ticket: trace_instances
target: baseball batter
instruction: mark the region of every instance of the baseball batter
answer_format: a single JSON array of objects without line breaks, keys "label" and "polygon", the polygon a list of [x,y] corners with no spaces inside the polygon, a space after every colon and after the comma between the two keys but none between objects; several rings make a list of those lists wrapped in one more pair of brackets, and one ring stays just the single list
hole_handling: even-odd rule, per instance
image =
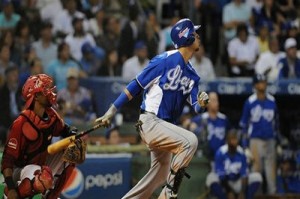
[{"label": "baseball batter", "polygon": [[196,26],[188,19],[182,19],[173,26],[171,32],[171,38],[177,50],[167,51],[153,58],[145,69],[131,81],[120,95],[104,115],[95,121],[109,125],[112,118],[120,107],[137,95],[143,90],[143,100],[138,124],[140,135],[148,146],[151,153],[151,167],[147,174],[122,198],[125,199],[143,199],[150,198],[155,189],[166,183],[166,184],[159,197],[161,199],[167,198],[176,199],[180,185],[184,176],[189,176],[185,173],[185,169],[189,164],[197,148],[198,143],[197,138],[193,133],[175,125],[178,118],[182,112],[183,107],[186,101],[189,102],[196,112],[198,112],[205,108],[208,101],[208,95],[204,92],[199,92],[198,87],[200,78],[191,65],[189,61],[195,51],[199,50],[200,40],[199,36],[195,31],[201,26]]}]

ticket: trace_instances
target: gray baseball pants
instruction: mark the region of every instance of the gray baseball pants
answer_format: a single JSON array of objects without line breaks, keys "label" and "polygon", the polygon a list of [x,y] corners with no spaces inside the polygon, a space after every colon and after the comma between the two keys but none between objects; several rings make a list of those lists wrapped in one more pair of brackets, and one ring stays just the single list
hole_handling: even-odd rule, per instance
[{"label": "gray baseball pants", "polygon": [[[176,172],[181,168],[187,167],[193,156],[197,148],[198,142],[197,138],[193,133],[175,125],[158,118],[156,115],[147,112],[140,115],[140,120],[143,123],[141,127],[140,135],[149,148],[151,155],[151,166],[147,174],[121,199],[148,199],[157,188],[167,182],[169,185],[173,186],[175,174],[171,174],[171,169]],[[168,197],[166,189],[165,187],[161,192],[159,199],[167,199]],[[172,153],[174,156],[172,159]]]},{"label": "gray baseball pants", "polygon": [[265,174],[267,183],[268,194],[274,194],[276,191],[276,143],[275,139],[264,140],[255,138],[251,138],[250,141],[250,150],[253,156],[254,161],[253,163],[252,170],[255,172],[263,173],[264,170]]}]

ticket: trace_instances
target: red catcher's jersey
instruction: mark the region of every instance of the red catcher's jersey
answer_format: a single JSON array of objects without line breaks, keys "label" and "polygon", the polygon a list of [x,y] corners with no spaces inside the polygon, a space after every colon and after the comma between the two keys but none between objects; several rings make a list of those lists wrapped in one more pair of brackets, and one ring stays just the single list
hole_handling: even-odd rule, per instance
[{"label": "red catcher's jersey", "polygon": [[46,115],[45,119],[42,119],[31,110],[24,110],[19,116],[13,123],[11,127],[5,147],[3,155],[2,164],[2,171],[6,168],[23,167],[29,164],[44,165],[47,157],[47,148],[51,141],[53,136],[59,136],[63,131],[65,126],[63,121],[52,107],[48,109],[46,109],[45,115]]}]

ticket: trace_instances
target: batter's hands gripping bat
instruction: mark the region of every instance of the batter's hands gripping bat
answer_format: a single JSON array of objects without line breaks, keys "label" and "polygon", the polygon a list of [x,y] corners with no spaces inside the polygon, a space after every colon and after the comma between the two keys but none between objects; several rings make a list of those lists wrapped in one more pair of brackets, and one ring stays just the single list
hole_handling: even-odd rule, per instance
[{"label": "batter's hands gripping bat", "polygon": [[61,140],[50,145],[49,145],[47,149],[48,153],[52,155],[57,153],[67,148],[69,145],[70,144],[81,137],[103,126],[103,123],[98,123],[100,124],[97,124],[91,128],[82,132],[78,134],[67,137]]}]

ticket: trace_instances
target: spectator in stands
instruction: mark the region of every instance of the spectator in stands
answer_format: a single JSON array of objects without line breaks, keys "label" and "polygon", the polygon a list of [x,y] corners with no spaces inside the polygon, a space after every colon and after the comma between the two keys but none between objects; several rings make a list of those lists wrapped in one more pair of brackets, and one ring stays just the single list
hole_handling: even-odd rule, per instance
[{"label": "spectator in stands", "polygon": [[232,2],[231,2],[226,5],[225,6],[223,10],[223,26],[225,30],[224,34],[225,38],[225,43],[228,43],[228,41],[234,38],[236,34],[237,26],[243,24],[247,24],[249,21],[251,16],[251,12],[250,7],[241,0],[232,0]]},{"label": "spectator in stands", "polygon": [[104,34],[103,26],[103,22],[105,17],[105,13],[103,9],[99,9],[101,10],[98,10],[93,18],[89,19],[89,32],[91,32],[95,38],[96,37],[97,37]]},{"label": "spectator in stands", "polygon": [[[70,68],[74,68],[78,70],[80,70],[80,68],[77,62],[73,61],[70,56],[70,49],[68,44],[64,42],[62,42],[62,43],[58,45],[58,50],[57,55],[58,55],[57,59],[52,61],[46,68],[45,72],[53,78],[57,87],[58,91],[62,89],[62,88],[66,88],[67,84],[67,80],[66,76],[69,69]],[[80,77],[85,77],[86,75],[82,72],[80,72]]]},{"label": "spectator in stands", "polygon": [[12,30],[5,30],[7,31],[3,31],[0,38],[0,48],[5,45],[8,46],[8,47],[10,51],[10,60],[15,63],[15,61],[21,60],[22,58],[20,53],[15,47],[14,34]]},{"label": "spectator in stands", "polygon": [[267,184],[267,192],[270,194],[274,194],[276,191],[276,137],[278,136],[277,131],[277,106],[274,97],[266,92],[267,86],[267,80],[265,76],[260,74],[258,74],[253,77],[253,85],[255,89],[255,93],[250,96],[246,101],[244,105],[240,123],[245,138],[250,142],[249,146],[254,160],[252,169],[254,172],[265,173],[266,180]]},{"label": "spectator in stands", "polygon": [[107,129],[106,133],[105,134],[106,140],[106,144],[111,145],[116,145],[129,147],[130,145],[131,144],[127,142],[123,142],[120,132],[119,127],[117,126],[112,126],[111,128]]},{"label": "spectator in stands", "polygon": [[118,53],[116,49],[112,48],[107,51],[106,54],[104,62],[101,67],[98,73],[99,76],[105,76],[110,77],[117,76],[121,76],[122,69],[120,65],[118,59],[119,61]]},{"label": "spectator in stands", "polygon": [[214,161],[215,154],[220,147],[225,144],[226,134],[230,127],[229,120],[228,122],[227,116],[220,112],[219,111],[219,100],[217,92],[210,92],[209,95],[210,102],[207,107],[207,112],[200,115],[195,116],[191,121],[197,124],[197,128],[192,131],[200,137],[200,141],[204,142],[204,154],[210,161]]},{"label": "spectator in stands", "polygon": [[3,84],[5,79],[5,70],[9,67],[15,65],[14,63],[10,61],[10,50],[8,45],[2,45],[4,46],[0,46],[0,88]]},{"label": "spectator in stands", "polygon": [[0,94],[1,98],[0,109],[1,114],[0,115],[0,143],[4,144],[6,139],[6,135],[11,124],[14,120],[19,114],[22,109],[23,102],[22,99],[21,91],[21,87],[19,87],[18,77],[19,75],[18,68],[14,65],[12,65],[5,69],[5,77],[6,75],[5,84],[1,87],[0,88]]},{"label": "spectator in stands", "polygon": [[284,17],[288,20],[293,20],[297,18],[297,12],[295,4],[297,2],[294,0],[280,0],[276,2],[278,5],[280,10]]},{"label": "spectator in stands", "polygon": [[280,26],[283,22],[284,24],[285,19],[281,13],[279,8],[274,0],[264,0],[262,8],[256,12],[255,13],[255,19],[257,23],[268,23],[269,28],[271,35],[275,36],[279,36],[281,31],[280,30]]},{"label": "spectator in stands", "polygon": [[205,46],[201,45],[198,50],[191,59],[190,62],[192,63],[193,67],[196,71],[199,76],[200,76],[202,81],[210,81],[215,80],[216,77],[213,65],[211,61],[208,57],[205,56],[205,52],[204,47]]},{"label": "spectator in stands", "polygon": [[255,69],[255,73],[259,74],[263,74],[267,76],[268,81],[273,81],[277,80],[279,71],[278,67],[278,63],[280,59],[284,57],[285,55],[283,52],[279,51],[279,42],[277,38],[273,36],[272,35],[269,39],[269,50],[261,54],[260,55],[257,62],[256,61]]},{"label": "spectator in stands", "polygon": [[38,8],[41,18],[44,21],[48,21],[52,24],[56,23],[55,22],[55,20],[58,14],[59,13],[63,12],[63,6],[61,0],[38,0],[36,3],[36,8]]},{"label": "spectator in stands", "polygon": [[139,11],[137,6],[136,4],[129,6],[129,19],[125,24],[121,31],[118,50],[121,63],[122,63],[123,65],[126,60],[134,55],[134,46],[136,42],[140,39],[142,32],[140,24],[138,20]]},{"label": "spectator in stands", "polygon": [[107,130],[105,134],[106,140],[106,144],[111,145],[117,145],[121,143],[121,139],[119,129],[119,127],[115,126],[112,127],[108,129]]},{"label": "spectator in stands", "polygon": [[155,13],[151,12],[148,14],[148,18],[147,20],[145,30],[146,28],[146,43],[148,50],[148,58],[153,58],[156,54],[157,56],[159,41],[160,41],[159,34],[160,30],[160,26],[156,18],[156,17]]},{"label": "spectator in stands", "polygon": [[50,63],[53,60],[57,57],[57,43],[56,45],[53,41],[52,29],[53,27],[51,23],[49,22],[44,22],[42,25],[40,32],[40,39],[32,44],[32,46],[35,51],[37,56],[41,61],[45,71],[46,71],[46,68]]},{"label": "spectator in stands", "polygon": [[19,15],[14,12],[14,8],[11,0],[2,0],[2,12],[0,12],[0,31],[6,30],[9,29],[13,29],[15,28],[17,24],[20,19],[20,15]]},{"label": "spectator in stands", "polygon": [[102,4],[106,4],[102,1],[98,0],[80,0],[82,5],[82,9],[86,15],[88,19],[89,18],[90,19],[96,16],[97,19],[97,17],[98,11],[100,10],[104,11],[103,10],[104,5]]},{"label": "spectator in stands", "polygon": [[39,58],[35,58],[31,61],[30,62],[29,67],[29,71],[24,72],[20,74],[19,80],[20,82],[20,86],[23,87],[23,86],[26,81],[31,75],[35,75],[44,73],[43,70],[44,72],[43,68],[44,68],[40,59]]},{"label": "spectator in stands", "polygon": [[35,50],[30,46],[27,46],[24,50],[23,55],[23,59],[21,61],[21,66],[19,68],[21,73],[25,72],[23,71],[28,71],[30,66],[30,63],[36,58],[37,58]]},{"label": "spectator in stands", "polygon": [[233,76],[252,76],[254,73],[254,65],[256,61],[259,54],[259,47],[256,38],[253,36],[249,35],[247,28],[247,26],[243,24],[239,24],[237,28],[237,36],[229,42],[228,47],[229,62],[230,68],[230,74]]},{"label": "spectator in stands", "polygon": [[100,55],[97,51],[97,48],[93,47],[89,42],[85,42],[81,47],[82,57],[80,61],[81,67],[84,72],[89,76],[95,76],[98,72],[100,70],[101,64],[104,58],[102,57],[105,56],[100,53]]},{"label": "spectator in stands", "polygon": [[119,19],[113,16],[109,16],[111,17],[106,17],[104,21],[103,20],[104,34],[97,37],[96,36],[96,40],[97,46],[101,46],[106,52],[109,51],[111,51],[111,49],[117,49],[119,45],[120,33],[120,24]]},{"label": "spectator in stands", "polygon": [[215,156],[215,167],[214,171],[210,173],[207,177],[206,181],[206,185],[210,188],[210,192],[219,199],[253,199],[255,194],[260,186],[262,181],[262,176],[258,172],[249,173],[248,168],[247,162],[247,158],[241,146],[238,145],[238,137],[236,131],[229,131],[227,134],[226,144],[221,147],[217,152]]},{"label": "spectator in stands", "polygon": [[81,48],[84,43],[89,42],[92,47],[96,47],[96,45],[95,41],[93,37],[90,33],[86,33],[83,27],[83,22],[84,18],[75,16],[72,21],[73,29],[74,29],[74,33],[69,34],[65,39],[65,42],[69,44],[72,57],[76,60],[79,61],[81,60],[82,56]]},{"label": "spectator in stands", "polygon": [[294,38],[297,42],[297,49],[300,50],[300,28],[299,30],[300,25],[300,21],[293,21],[289,23],[288,22],[287,32],[286,39],[290,38],[290,37]]},{"label": "spectator in stands", "polygon": [[261,9],[263,5],[263,0],[245,0],[245,3],[248,4],[248,5],[251,9],[252,10],[256,11]]},{"label": "spectator in stands", "polygon": [[[192,10],[198,11],[194,17],[195,22],[199,20],[199,24],[206,28],[201,28],[198,34],[200,35],[201,41],[214,66],[215,66],[221,54],[220,51],[220,44],[224,42],[224,39],[214,39],[216,38],[220,38],[220,33],[223,32],[222,26],[223,26],[222,18],[223,10],[224,6],[232,0],[213,0],[209,1],[205,0],[203,1],[194,1],[194,6],[192,6]],[[222,47],[223,48],[223,44]]]},{"label": "spectator in stands", "polygon": [[123,79],[128,81],[134,79],[138,73],[139,74],[142,71],[147,64],[148,64],[149,60],[147,57],[148,56],[147,47],[143,41],[137,41],[134,47],[135,55],[124,62],[124,64],[122,68],[122,75]]},{"label": "spectator in stands", "polygon": [[26,63],[23,61],[26,59],[25,56],[26,50],[30,49],[31,44],[33,41],[34,40],[31,34],[30,33],[30,29],[27,21],[23,20],[20,20],[17,24],[15,34],[14,41],[15,39],[15,44],[14,46],[21,56],[21,59],[19,60],[14,60],[16,64],[18,64],[21,68],[25,68],[26,67]]},{"label": "spectator in stands", "polygon": [[77,5],[76,0],[68,0],[66,1],[65,2],[65,8],[62,12],[58,13],[54,21],[54,23],[52,23],[54,26],[54,33],[61,37],[64,37],[69,34],[72,34],[74,30],[73,31],[72,21],[75,17],[79,18],[83,18],[83,25],[85,30],[89,29],[88,28],[88,22],[85,17],[85,15],[81,12],[77,10]]},{"label": "spectator in stands", "polygon": [[92,103],[92,99],[90,91],[83,87],[79,86],[79,70],[75,68],[69,68],[67,72],[67,87],[62,89],[58,93],[58,101],[62,101],[65,102],[64,105],[63,117],[66,122],[71,125],[82,125],[94,120],[97,117],[93,111]]},{"label": "spectator in stands", "polygon": [[295,78],[300,78],[300,58],[297,57],[297,47],[296,49],[297,44],[296,40],[293,38],[288,38],[285,42],[284,48],[285,48],[286,53],[286,57],[282,58],[279,62],[279,66],[278,66],[280,70],[279,73],[279,79],[290,78],[288,79]]},{"label": "spectator in stands", "polygon": [[179,20],[180,19],[179,17],[175,15],[170,20],[170,24],[161,30],[159,34],[160,41],[159,42],[158,53],[161,53],[165,51],[169,48],[173,48],[173,44],[170,36],[171,30],[175,23],[176,24]]},{"label": "spectator in stands", "polygon": [[259,46],[260,52],[261,53],[265,53],[263,52],[269,51],[269,39],[270,35],[268,25],[267,23],[263,23],[259,25],[258,30],[257,41]]}]

